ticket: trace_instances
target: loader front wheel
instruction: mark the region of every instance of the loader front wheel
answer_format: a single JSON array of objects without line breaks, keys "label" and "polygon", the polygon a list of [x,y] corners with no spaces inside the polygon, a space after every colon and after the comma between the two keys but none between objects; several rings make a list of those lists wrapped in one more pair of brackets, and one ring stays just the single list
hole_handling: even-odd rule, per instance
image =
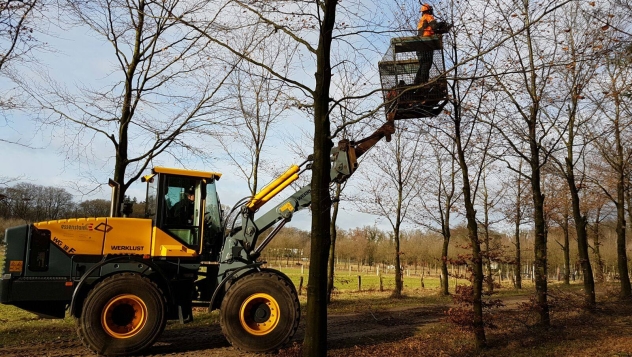
[{"label": "loader front wheel", "polygon": [[122,273],[107,278],[95,286],[87,296],[83,305],[82,313],[78,320],[77,332],[82,343],[87,347],[100,355],[113,356],[137,353],[151,346],[163,331],[166,323],[165,303],[161,290],[149,279],[133,273]]},{"label": "loader front wheel", "polygon": [[300,308],[296,291],[292,283],[281,275],[269,270],[253,273],[238,279],[229,289],[223,299],[220,310],[220,322],[224,335],[233,346],[242,350],[252,352],[265,352],[277,350],[289,341],[296,331],[300,317]]}]

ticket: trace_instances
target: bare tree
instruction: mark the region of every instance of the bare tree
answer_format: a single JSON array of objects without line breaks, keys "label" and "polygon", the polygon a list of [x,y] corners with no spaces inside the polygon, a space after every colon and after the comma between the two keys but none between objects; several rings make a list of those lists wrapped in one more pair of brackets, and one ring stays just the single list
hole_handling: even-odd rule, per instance
[{"label": "bare tree", "polygon": [[[455,2],[451,2],[446,12],[454,26],[446,42],[448,62],[455,64],[452,75],[455,80],[450,84],[449,91],[451,98],[446,118],[431,125],[431,129],[442,133],[454,143],[454,157],[458,165],[462,187],[461,191],[465,214],[468,241],[471,251],[469,262],[472,284],[471,298],[472,327],[477,351],[487,347],[482,297],[484,274],[483,275],[482,259],[475,205],[475,201],[482,164],[486,161],[483,156],[488,153],[476,150],[476,143],[481,133],[481,126],[478,117],[481,111],[485,90],[475,79],[485,71],[480,54],[486,51],[482,48],[482,36],[476,36],[478,31],[471,27],[467,17],[469,6],[464,7]],[[472,63],[463,60],[473,55]],[[465,49],[463,45],[471,42],[473,44]],[[486,8],[481,13],[485,20]]]},{"label": "bare tree", "polygon": [[89,200],[83,201],[78,204],[77,211],[77,217],[105,217],[109,215],[110,209],[110,203],[108,200],[100,199]]},{"label": "bare tree", "polygon": [[73,212],[74,204],[72,195],[63,188],[49,187],[22,182],[0,190],[0,195],[3,197],[2,202],[2,209],[0,209],[0,216],[7,218],[17,218],[29,223],[47,220],[55,220],[68,217]]},{"label": "bare tree", "polygon": [[611,52],[605,58],[604,69],[595,83],[598,90],[591,92],[590,96],[603,118],[600,130],[592,130],[600,135],[595,143],[603,159],[613,174],[614,191],[608,187],[602,177],[594,177],[592,181],[601,187],[603,192],[615,205],[617,209],[616,231],[617,235],[617,252],[618,270],[621,286],[621,297],[632,297],[632,288],[628,271],[625,224],[625,191],[628,180],[629,164],[632,155],[632,151],[627,144],[631,136],[629,119],[632,112],[628,102],[624,99],[626,94],[632,90],[630,86],[632,75],[630,68],[630,57],[624,52]]},{"label": "bare tree", "polygon": [[359,201],[363,203],[359,210],[376,215],[387,220],[392,228],[394,249],[395,273],[395,288],[391,297],[398,298],[402,296],[403,284],[401,266],[401,255],[406,253],[400,250],[400,241],[402,225],[406,220],[410,220],[411,209],[414,205],[421,183],[418,173],[420,165],[424,162],[423,152],[425,148],[418,133],[405,131],[400,123],[398,132],[394,136],[393,144],[384,146],[371,156],[371,170],[374,175],[370,175],[366,187],[368,197]]},{"label": "bare tree", "polygon": [[498,243],[493,241],[491,235],[491,228],[492,224],[497,223],[499,219],[494,219],[491,217],[498,208],[499,202],[503,196],[498,192],[501,188],[494,190],[491,186],[496,180],[494,173],[498,171],[494,166],[493,162],[486,163],[481,174],[482,188],[479,192],[480,200],[483,210],[483,220],[479,220],[479,224],[483,230],[483,239],[484,249],[483,254],[486,273],[485,279],[486,287],[486,294],[492,294],[494,290],[494,283],[492,267],[493,261],[499,262],[501,259],[500,247]]},{"label": "bare tree", "polygon": [[[374,103],[353,99],[357,97],[362,97],[366,95],[364,85],[357,85],[366,79],[366,74],[357,68],[355,64],[346,60],[338,54],[334,53],[335,61],[338,63],[336,73],[340,78],[336,81],[332,83],[332,91],[338,94],[342,97],[339,105],[330,112],[330,117],[332,124],[338,128],[342,128],[340,135],[345,138],[349,137],[354,138],[364,137],[367,135],[366,131],[374,130],[371,126],[361,127],[348,125],[349,122],[354,122],[357,118],[359,113],[370,113],[375,111],[373,107]],[[337,229],[336,225],[341,201],[347,199],[343,192],[349,182],[347,181],[342,184],[336,182],[331,188],[332,204],[332,213],[330,225],[331,243],[328,264],[328,278],[327,291],[328,303],[331,302],[331,295],[334,288],[334,280],[335,268],[334,261],[336,249]],[[365,156],[362,156],[357,164],[364,166]],[[371,165],[371,161],[366,164]]]},{"label": "bare tree", "polygon": [[[544,108],[545,100],[549,100],[556,95],[551,91],[549,79],[553,73],[553,66],[559,58],[555,48],[559,45],[552,38],[542,35],[547,31],[554,31],[556,24],[555,13],[547,13],[547,9],[533,4],[529,1],[512,1],[508,2],[495,2],[496,13],[499,31],[511,33],[511,39],[486,59],[486,66],[493,80],[493,84],[499,88],[504,97],[501,101],[504,105],[498,108],[505,120],[494,124],[514,154],[526,162],[531,170],[526,176],[531,186],[533,205],[536,292],[541,325],[546,326],[550,325],[550,319],[547,295],[547,244],[546,223],[544,215],[544,202],[545,198],[542,188],[542,168],[546,163],[551,152],[561,137],[553,135],[552,129],[556,127],[560,112],[545,114]],[[524,146],[528,147],[528,152],[523,151]],[[556,3],[548,6],[560,5]]]},{"label": "bare tree", "polygon": [[460,194],[456,189],[458,172],[454,141],[448,139],[446,144],[446,136],[436,131],[437,136],[430,134],[432,155],[420,168],[428,170],[423,185],[419,185],[421,191],[417,198],[419,207],[416,214],[409,219],[415,223],[442,235],[443,241],[440,261],[441,271],[440,287],[442,295],[449,295],[448,284],[448,252],[451,235],[451,220],[453,212],[457,210],[457,204]]},{"label": "bare tree", "polygon": [[504,190],[508,193],[502,203],[504,216],[513,225],[514,231],[512,243],[515,248],[515,253],[513,261],[515,268],[515,279],[514,283],[516,288],[522,289],[522,256],[521,237],[523,236],[521,227],[528,221],[531,214],[528,192],[528,188],[525,184],[523,174],[523,161],[519,160],[517,166],[516,172],[504,182]]},{"label": "bare tree", "polygon": [[[65,141],[66,156],[69,160],[112,168],[113,179],[121,185],[117,201],[122,202],[126,191],[156,157],[175,147],[195,150],[194,140],[184,134],[204,131],[217,122],[213,116],[215,104],[222,101],[217,92],[233,68],[228,57],[222,57],[229,63],[212,68],[208,64],[210,42],[196,32],[182,27],[170,14],[174,8],[195,11],[179,0],[157,3],[144,0],[128,1],[117,0],[84,2],[66,1],[65,6],[69,20],[90,31],[101,40],[110,43],[115,64],[108,76],[113,82],[94,88],[85,86],[69,90],[44,73],[48,85],[36,87],[22,81],[23,85],[40,110],[38,120]],[[100,147],[110,144],[111,154],[104,154]],[[106,162],[92,162],[97,157]],[[111,157],[114,161],[111,166],[107,164]]]},{"label": "bare tree", "polygon": [[[5,127],[10,127],[14,111],[23,108],[24,104],[23,96],[19,95],[11,83],[15,81],[23,66],[34,60],[33,53],[36,49],[46,48],[45,43],[41,41],[39,37],[49,23],[43,14],[48,6],[54,4],[46,0],[5,0],[0,3],[0,78],[4,84],[0,88],[0,121],[5,121],[0,126]],[[0,143],[5,143],[29,147],[29,144],[20,139],[16,139],[6,136],[7,130],[3,130],[3,135],[0,135]]]},{"label": "bare tree", "polygon": [[[586,303],[589,308],[593,308],[595,304],[594,280],[588,251],[587,218],[581,211],[580,193],[585,184],[586,177],[582,163],[589,140],[589,136],[585,135],[590,126],[593,115],[593,110],[586,107],[583,100],[595,73],[596,61],[603,46],[603,39],[601,31],[589,31],[593,24],[590,16],[581,10],[580,4],[573,3],[566,7],[567,11],[561,16],[561,28],[557,28],[558,34],[557,39],[559,44],[564,45],[559,49],[562,54],[562,60],[565,65],[557,68],[559,75],[560,97],[551,104],[564,113],[565,120],[560,121],[560,127],[557,131],[563,142],[565,150],[559,153],[565,155],[552,155],[552,161],[566,182],[570,196],[570,210],[575,224],[578,246],[579,259],[582,270]],[[568,217],[564,214],[565,220],[563,227],[568,235]],[[569,280],[568,273],[565,273],[565,283]],[[568,256],[568,247],[564,253]]]},{"label": "bare tree", "polygon": [[16,61],[26,61],[33,50],[42,44],[36,36],[43,24],[37,22],[42,20],[42,11],[49,2],[45,0],[5,0],[0,5],[0,75],[4,76],[10,63]]},{"label": "bare tree", "polygon": [[545,203],[545,219],[547,222],[547,233],[550,229],[550,222],[553,222],[562,229],[564,239],[562,243],[555,239],[555,241],[560,247],[563,252],[564,260],[564,284],[570,284],[570,235],[572,207],[571,198],[566,186],[560,179],[559,175],[549,173],[542,176],[544,181],[543,188],[546,194],[549,199]]},{"label": "bare tree", "polygon": [[[219,140],[230,161],[248,182],[250,192],[253,196],[261,186],[260,181],[260,172],[262,168],[268,167],[268,171],[273,171],[274,167],[265,164],[264,157],[267,140],[274,133],[275,125],[284,118],[283,113],[289,106],[287,97],[284,91],[285,87],[283,82],[276,81],[269,72],[249,63],[242,63],[229,79],[228,96],[232,99],[223,104],[229,117],[225,130],[221,132]],[[278,47],[269,46],[264,49],[265,55],[277,61],[282,61],[280,54],[282,53]],[[280,42],[277,46],[284,46]]]},{"label": "bare tree", "polygon": [[[376,9],[357,2],[340,4],[335,0],[324,0],[316,2],[302,1],[281,1],[249,2],[234,0],[221,5],[201,6],[205,11],[183,15],[176,11],[175,17],[192,28],[196,29],[210,40],[246,61],[269,71],[276,79],[285,83],[294,97],[296,107],[307,111],[313,119],[313,156],[311,189],[312,205],[312,231],[307,311],[308,318],[304,343],[304,356],[321,356],[326,354],[326,321],[327,263],[330,244],[331,200],[329,189],[331,178],[329,161],[333,138],[337,132],[331,130],[330,112],[342,103],[330,92],[333,70],[332,53],[336,47],[349,56],[347,60],[359,66],[363,60],[362,51],[354,44],[358,41],[370,43],[367,34],[355,27],[350,27],[350,23],[357,23],[360,28],[371,28],[371,36],[376,34],[380,17]],[[293,57],[296,68],[286,76],[277,64],[257,55],[257,49],[279,39],[299,43],[299,49],[292,53],[285,52],[284,56]],[[247,32],[257,39],[257,48],[245,51],[233,40],[239,32]],[[208,17],[224,20],[222,24],[209,22]],[[311,79],[304,76],[303,71],[316,74]],[[336,16],[345,17],[344,22],[336,23]],[[225,36],[220,39],[215,38],[219,31]],[[210,5],[205,1],[201,5]]]},{"label": "bare tree", "polygon": [[595,274],[596,282],[603,283],[605,280],[604,271],[605,273],[605,263],[603,258],[601,246],[603,241],[603,231],[601,226],[603,221],[611,215],[609,204],[608,206],[609,198],[601,193],[601,189],[596,186],[592,186],[583,191],[583,197],[581,198],[582,206],[582,214],[587,220],[589,229],[593,236],[593,244],[591,248],[594,255],[594,261],[596,265]]}]

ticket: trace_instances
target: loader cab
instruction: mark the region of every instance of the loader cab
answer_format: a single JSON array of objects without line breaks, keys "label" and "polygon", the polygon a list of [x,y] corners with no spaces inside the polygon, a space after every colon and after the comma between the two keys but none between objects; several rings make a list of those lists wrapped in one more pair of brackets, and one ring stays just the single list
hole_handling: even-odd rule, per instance
[{"label": "loader cab", "polygon": [[146,216],[153,220],[155,227],[176,240],[188,248],[196,251],[201,254],[215,246],[217,241],[221,241],[221,235],[222,219],[219,198],[217,194],[215,182],[221,177],[219,173],[156,167],[151,175],[144,176],[143,181],[147,182]]}]

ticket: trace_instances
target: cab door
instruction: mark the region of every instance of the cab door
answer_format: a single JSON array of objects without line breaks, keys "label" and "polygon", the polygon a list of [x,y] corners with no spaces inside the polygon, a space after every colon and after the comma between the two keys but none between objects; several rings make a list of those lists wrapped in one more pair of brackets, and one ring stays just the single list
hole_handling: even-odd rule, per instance
[{"label": "cab door", "polygon": [[154,255],[169,256],[187,256],[196,255],[200,248],[203,231],[204,204],[206,193],[205,180],[201,178],[163,174],[159,175],[157,191],[157,207],[153,251]]}]

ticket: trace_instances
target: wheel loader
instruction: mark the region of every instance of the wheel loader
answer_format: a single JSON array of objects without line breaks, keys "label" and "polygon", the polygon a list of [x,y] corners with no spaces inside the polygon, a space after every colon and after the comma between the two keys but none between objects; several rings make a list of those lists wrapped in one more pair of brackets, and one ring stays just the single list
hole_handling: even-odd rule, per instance
[{"label": "wheel loader", "polygon": [[[76,319],[78,337],[86,347],[101,355],[125,355],[138,353],[153,345],[163,331],[167,320],[193,321],[192,307],[205,307],[211,310],[219,309],[221,329],[227,340],[238,349],[253,352],[276,351],[292,338],[299,324],[300,308],[296,289],[288,277],[279,271],[267,268],[259,258],[262,251],[296,212],[311,204],[311,185],[303,187],[263,214],[259,209],[311,167],[311,157],[299,165],[294,165],[255,195],[239,201],[229,213],[222,211],[216,186],[221,177],[221,173],[157,167],[141,179],[147,183],[145,218],[126,218],[127,209],[113,200],[110,217],[80,218],[41,222],[6,229],[6,254],[0,282],[0,301],[48,318],[63,318],[68,314]],[[343,182],[356,170],[358,157],[383,138],[389,139],[395,128],[392,121],[388,121],[369,137],[355,142],[342,140],[331,151],[331,182]],[[118,197],[116,182],[111,182],[114,197]],[[262,238],[263,232],[271,228],[270,233]]]}]

